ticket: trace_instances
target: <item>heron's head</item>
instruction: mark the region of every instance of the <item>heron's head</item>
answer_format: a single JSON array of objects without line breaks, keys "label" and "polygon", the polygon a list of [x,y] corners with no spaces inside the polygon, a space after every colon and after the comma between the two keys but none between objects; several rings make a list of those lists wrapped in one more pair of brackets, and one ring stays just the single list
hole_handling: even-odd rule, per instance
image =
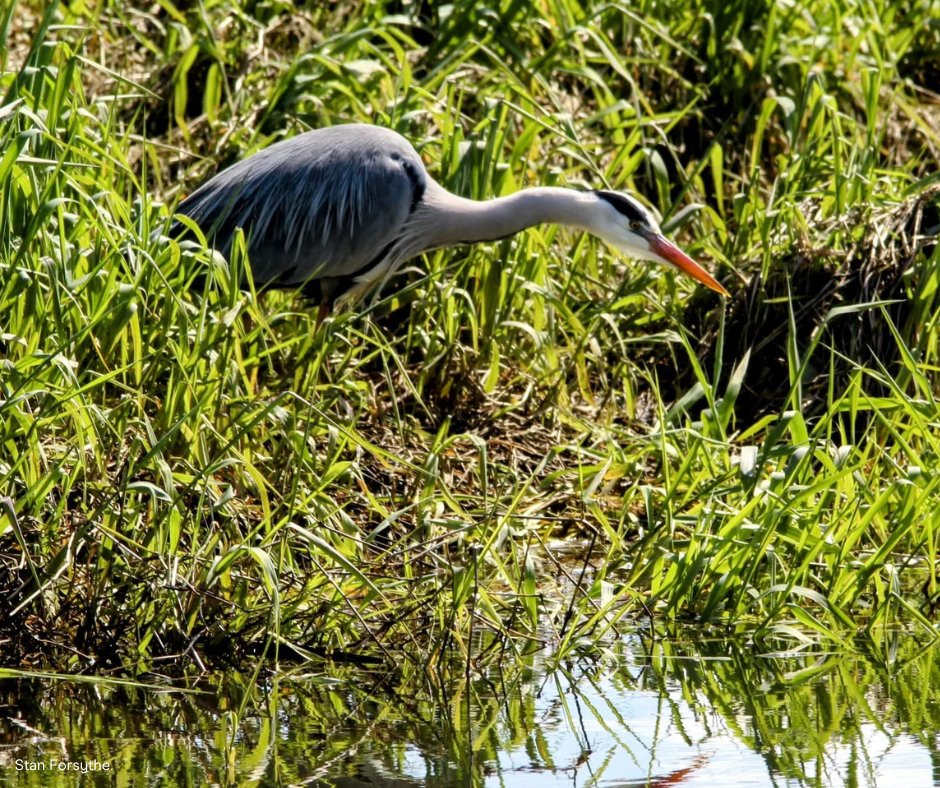
[{"label": "heron's head", "polygon": [[670,265],[722,295],[729,295],[725,288],[719,283],[702,267],[664,236],[657,222],[648,209],[631,196],[624,193],[600,190],[595,192],[601,211],[598,224],[595,230],[604,240],[631,257]]}]

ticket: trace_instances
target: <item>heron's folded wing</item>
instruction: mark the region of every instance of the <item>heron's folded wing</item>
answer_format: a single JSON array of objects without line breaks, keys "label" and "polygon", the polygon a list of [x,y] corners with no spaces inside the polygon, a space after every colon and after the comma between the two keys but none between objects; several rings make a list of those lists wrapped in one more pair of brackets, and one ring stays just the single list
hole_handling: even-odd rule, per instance
[{"label": "heron's folded wing", "polygon": [[349,277],[377,263],[395,240],[425,188],[426,176],[419,157],[406,141],[394,133],[372,127],[338,126],[303,134],[271,146],[219,173],[186,199],[177,211],[194,219],[217,250],[228,255],[236,228],[241,227],[248,241],[249,258],[256,283],[300,284],[314,278]]}]

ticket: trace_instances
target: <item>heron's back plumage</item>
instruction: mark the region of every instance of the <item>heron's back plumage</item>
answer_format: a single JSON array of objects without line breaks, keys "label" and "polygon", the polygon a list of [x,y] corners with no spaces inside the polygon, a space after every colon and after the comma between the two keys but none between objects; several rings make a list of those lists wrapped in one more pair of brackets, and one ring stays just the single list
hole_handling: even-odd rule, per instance
[{"label": "heron's back plumage", "polygon": [[230,251],[236,228],[241,227],[245,234],[255,283],[288,287],[314,283],[322,298],[333,299],[352,286],[357,278],[384,262],[425,191],[429,180],[420,157],[406,139],[391,130],[362,124],[350,124],[311,131],[277,143],[217,174],[181,203],[177,212],[190,217],[199,225],[213,246],[226,256]]}]

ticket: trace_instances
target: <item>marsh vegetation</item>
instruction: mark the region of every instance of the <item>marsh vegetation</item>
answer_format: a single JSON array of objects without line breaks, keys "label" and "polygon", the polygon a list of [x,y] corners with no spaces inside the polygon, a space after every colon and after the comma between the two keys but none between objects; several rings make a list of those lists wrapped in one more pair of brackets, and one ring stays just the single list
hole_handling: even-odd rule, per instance
[{"label": "marsh vegetation", "polygon": [[[576,655],[598,655],[640,624],[658,634],[692,622],[704,632],[741,636],[756,651],[838,650],[889,655],[896,631],[924,644],[936,638],[940,423],[940,257],[939,10],[936,2],[658,3],[285,3],[280,0],[85,4],[26,0],[3,7],[0,92],[0,574],[2,664],[26,669],[128,676],[197,674],[220,666],[266,671],[294,663],[387,667],[390,684],[431,692],[538,651],[551,668]],[[160,237],[179,198],[226,164],[299,131],[351,121],[388,125],[412,140],[435,178],[454,193],[482,199],[534,184],[632,189],[659,211],[671,233],[732,292],[727,302],[657,268],[623,259],[582,234],[545,227],[490,245],[431,253],[379,293],[316,329],[315,308],[290,291],[259,293],[243,283],[244,259],[220,265]],[[203,291],[189,287],[206,270],[213,272]]]}]

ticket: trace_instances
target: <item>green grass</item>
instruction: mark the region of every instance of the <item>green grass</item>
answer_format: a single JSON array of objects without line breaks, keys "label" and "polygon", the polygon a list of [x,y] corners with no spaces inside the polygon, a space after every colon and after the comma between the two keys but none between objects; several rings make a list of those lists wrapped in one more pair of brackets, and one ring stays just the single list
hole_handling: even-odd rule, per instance
[{"label": "green grass", "polygon": [[[205,3],[195,7],[23,3],[5,10],[0,96],[0,585],[12,611],[0,631],[6,661],[61,670],[177,671],[258,657],[406,661],[431,677],[457,652],[494,660],[546,644],[555,657],[602,646],[638,618],[746,628],[773,650],[817,639],[852,649],[860,630],[876,641],[899,625],[935,637],[938,484],[939,109],[929,93],[940,49],[940,7],[879,2],[606,4],[557,0],[540,4],[456,2],[445,13],[394,4]],[[647,197],[691,254],[707,262],[733,293],[728,302],[571,232],[545,227],[493,245],[431,253],[382,292],[316,330],[314,309],[294,294],[240,290],[244,260],[220,266],[204,294],[188,288],[209,260],[160,237],[176,200],[220,167],[291,133],[346,121],[367,121],[396,128],[415,142],[433,176],[453,191],[480,199],[538,183],[633,189]]]}]

